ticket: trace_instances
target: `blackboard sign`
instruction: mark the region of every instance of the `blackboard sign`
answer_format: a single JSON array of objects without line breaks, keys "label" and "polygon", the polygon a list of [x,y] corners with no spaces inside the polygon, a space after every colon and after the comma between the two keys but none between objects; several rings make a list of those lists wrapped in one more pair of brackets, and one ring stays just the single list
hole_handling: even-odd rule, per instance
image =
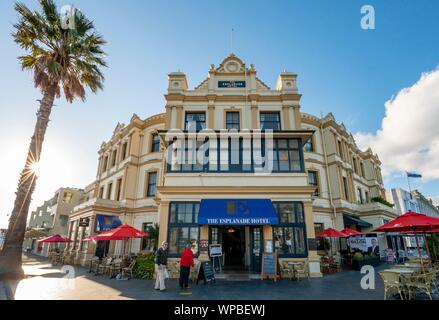
[{"label": "blackboard sign", "polygon": [[210,257],[222,256],[222,245],[220,244],[214,244],[210,245]]},{"label": "blackboard sign", "polygon": [[278,262],[277,255],[276,253],[272,253],[264,252],[262,258],[262,263],[261,280],[263,280],[267,277],[270,278],[274,278],[274,281],[276,281],[278,276]]},{"label": "blackboard sign", "polygon": [[204,280],[204,283],[211,282],[216,282],[213,268],[212,264],[210,261],[201,262],[201,263],[199,267],[197,279],[196,283],[198,284],[199,279],[200,280]]}]

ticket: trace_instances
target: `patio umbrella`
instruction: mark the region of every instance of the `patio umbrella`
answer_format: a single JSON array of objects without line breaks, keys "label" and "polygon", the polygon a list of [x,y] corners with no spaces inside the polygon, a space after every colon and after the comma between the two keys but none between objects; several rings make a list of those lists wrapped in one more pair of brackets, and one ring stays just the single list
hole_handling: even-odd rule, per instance
[{"label": "patio umbrella", "polygon": [[113,240],[123,240],[123,248],[122,253],[125,254],[125,244],[127,239],[132,238],[140,238],[148,236],[148,234],[132,227],[127,224],[125,224],[116,228],[91,237],[89,238],[92,240],[100,240],[104,241]]},{"label": "patio umbrella", "polygon": [[38,242],[45,243],[68,243],[73,241],[64,236],[57,234],[56,234],[38,240]]},{"label": "patio umbrella", "polygon": [[364,235],[365,235],[365,233],[354,230],[349,228],[346,228],[341,231],[341,232],[347,235],[347,236]]},{"label": "patio umbrella", "polygon": [[[425,233],[439,228],[439,219],[422,214],[413,212],[408,212],[385,224],[372,231],[379,232],[404,232],[423,233],[425,239]],[[421,265],[423,265],[422,255],[417,235],[415,238],[419,256],[421,260]],[[427,253],[428,251],[428,245],[427,247]]]},{"label": "patio umbrella", "polygon": [[[328,228],[320,232],[316,235],[316,237],[323,238],[346,238],[347,236],[345,233],[338,231],[332,228]],[[331,245],[332,247],[332,244]]]}]

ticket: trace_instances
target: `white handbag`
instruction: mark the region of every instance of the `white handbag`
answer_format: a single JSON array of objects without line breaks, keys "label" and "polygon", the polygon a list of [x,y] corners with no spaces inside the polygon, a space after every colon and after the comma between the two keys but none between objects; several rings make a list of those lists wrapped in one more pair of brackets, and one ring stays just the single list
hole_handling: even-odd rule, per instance
[{"label": "white handbag", "polygon": [[164,279],[165,279],[169,278],[169,274],[167,269],[165,268],[163,272]]}]

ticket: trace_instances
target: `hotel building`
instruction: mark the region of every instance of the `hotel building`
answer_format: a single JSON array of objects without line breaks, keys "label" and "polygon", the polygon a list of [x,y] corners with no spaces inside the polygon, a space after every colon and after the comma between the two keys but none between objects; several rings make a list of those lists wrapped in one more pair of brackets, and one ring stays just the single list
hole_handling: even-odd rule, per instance
[{"label": "hotel building", "polygon": [[[69,238],[80,241],[71,243],[70,249],[76,253],[78,263],[84,264],[87,259],[105,252],[121,254],[121,241],[95,243],[83,240],[90,235],[109,229],[124,222],[143,230],[154,224],[159,224],[159,242],[168,240],[171,261],[179,257],[180,250],[190,241],[198,260],[209,260],[208,245],[221,243],[225,268],[260,272],[262,252],[271,250],[276,251],[280,260],[307,260],[311,276],[320,277],[320,245],[315,236],[316,232],[328,227],[339,229],[346,227],[367,231],[397,216],[393,209],[371,200],[376,197],[385,197],[379,158],[369,149],[364,152],[358,149],[352,136],[342,124],[338,124],[332,114],[320,118],[301,112],[300,95],[296,84],[297,74],[283,71],[278,77],[275,88],[270,88],[259,78],[253,65],[248,66],[232,53],[218,66],[211,65],[207,78],[191,90],[185,73],[170,72],[164,113],[142,120],[135,114],[127,125],[118,123],[110,140],[102,144],[99,153],[99,165],[96,180],[86,188],[88,200],[75,207],[69,219]],[[129,242],[130,251],[135,253],[153,248],[149,239],[134,239]],[[188,161],[202,154],[202,161]],[[269,171],[260,170],[269,163]]]}]

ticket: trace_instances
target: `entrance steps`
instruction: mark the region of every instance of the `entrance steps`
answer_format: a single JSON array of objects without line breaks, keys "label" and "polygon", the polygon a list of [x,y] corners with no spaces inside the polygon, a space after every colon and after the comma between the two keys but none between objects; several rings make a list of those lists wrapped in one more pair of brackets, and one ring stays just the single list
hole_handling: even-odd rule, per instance
[{"label": "entrance steps", "polygon": [[256,273],[242,272],[223,272],[221,273],[215,273],[215,278],[218,279],[229,281],[249,281],[255,279],[260,279],[260,274]]}]

